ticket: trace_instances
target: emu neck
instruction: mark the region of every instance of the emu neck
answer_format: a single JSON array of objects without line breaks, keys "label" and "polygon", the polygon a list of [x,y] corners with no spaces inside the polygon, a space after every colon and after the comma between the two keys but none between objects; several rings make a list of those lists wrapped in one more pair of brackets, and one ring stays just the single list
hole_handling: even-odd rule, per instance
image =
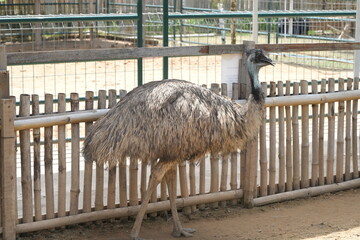
[{"label": "emu neck", "polygon": [[248,64],[248,71],[250,79],[251,85],[251,93],[253,96],[255,101],[260,102],[264,101],[264,96],[260,83],[258,79],[259,71],[260,68],[253,64]]}]

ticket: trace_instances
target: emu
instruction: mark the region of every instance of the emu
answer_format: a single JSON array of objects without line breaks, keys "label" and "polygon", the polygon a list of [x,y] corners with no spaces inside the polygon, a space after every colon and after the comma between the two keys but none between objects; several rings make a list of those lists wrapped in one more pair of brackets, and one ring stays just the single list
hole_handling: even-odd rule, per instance
[{"label": "emu", "polygon": [[207,153],[221,153],[226,154],[242,148],[247,141],[252,139],[257,133],[262,119],[262,114],[265,97],[258,79],[259,68],[269,65],[274,65],[273,61],[265,55],[262,49],[247,50],[247,63],[248,71],[251,81],[251,93],[245,105],[240,105],[226,98],[213,93],[209,90],[183,80],[166,80],[150,82],[134,89],[123,98],[103,117],[96,122],[84,142],[83,155],[86,161],[95,161],[99,163],[107,163],[110,169],[120,162],[126,161],[127,157],[140,160],[145,163],[154,163],[145,195],[131,232],[131,239],[140,239],[139,234],[143,218],[153,191],[162,180],[164,175],[167,183],[173,221],[173,230],[172,235],[176,237],[190,237],[195,230],[183,228],[180,222],[176,206],[176,165],[183,161],[195,161]]}]

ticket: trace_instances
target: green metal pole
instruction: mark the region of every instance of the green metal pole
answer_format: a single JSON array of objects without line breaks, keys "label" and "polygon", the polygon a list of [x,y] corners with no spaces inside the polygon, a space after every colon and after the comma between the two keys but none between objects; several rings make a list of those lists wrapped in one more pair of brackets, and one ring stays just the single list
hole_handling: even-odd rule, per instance
[{"label": "green metal pole", "polygon": [[[168,47],[168,43],[169,41],[168,37],[169,33],[169,15],[168,0],[164,0],[163,3],[163,45],[164,47]],[[163,79],[168,79],[168,57],[163,57]]]},{"label": "green metal pole", "polygon": [[[268,37],[267,35],[268,39],[266,40],[268,40],[268,44],[270,44],[271,38],[271,22],[270,24],[271,19],[269,17],[267,20],[268,23],[267,24]],[[268,9],[266,10],[272,10],[272,2],[270,2],[272,1],[268,2]]]},{"label": "green metal pole", "polygon": [[[182,34],[183,32],[183,20],[180,20],[180,46],[183,40]],[[183,0],[180,0],[180,13],[183,13]]]},{"label": "green metal pole", "polygon": [[[175,21],[177,20],[174,20],[173,23],[173,36],[175,42],[176,40],[176,26]],[[177,0],[173,0],[173,4],[174,8],[173,7],[173,12],[176,12],[177,10]]]},{"label": "green metal pole", "polygon": [[[143,4],[142,0],[138,0],[137,5],[137,46],[140,47],[138,48],[143,47]],[[138,58],[137,60],[138,72],[138,86],[141,86],[143,83],[143,60],[142,58]]]}]

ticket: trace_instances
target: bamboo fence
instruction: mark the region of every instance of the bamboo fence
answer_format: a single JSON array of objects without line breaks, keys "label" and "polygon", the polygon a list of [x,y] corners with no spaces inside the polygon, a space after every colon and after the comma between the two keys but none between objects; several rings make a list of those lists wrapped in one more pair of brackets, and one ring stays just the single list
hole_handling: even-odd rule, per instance
[{"label": "bamboo fence", "polygon": [[[295,83],[271,82],[265,105],[264,117],[257,141],[248,145],[246,151],[238,151],[225,156],[219,155],[205,155],[198,165],[184,162],[178,166],[178,206],[188,215],[197,209],[202,209],[207,205],[212,208],[229,205],[238,204],[241,199],[246,206],[257,206],[275,202],[351,188],[360,186],[359,172],[358,139],[358,100],[360,96],[359,79],[351,79],[327,80]],[[146,185],[151,166],[143,165],[139,159],[128,159],[126,163],[110,169],[105,165],[97,165],[90,163],[84,163],[80,152],[82,141],[94,121],[103,115],[125,95],[124,91],[109,90],[109,92],[100,90],[96,101],[93,92],[87,91],[85,102],[79,102],[79,94],[73,92],[67,101],[65,94],[59,94],[55,104],[53,95],[46,94],[44,108],[40,107],[38,95],[21,95],[19,100],[20,104],[16,109],[14,98],[0,100],[1,128],[1,190],[2,197],[1,226],[0,230],[4,239],[11,239],[18,233],[27,232],[98,220],[133,216],[137,214]],[[170,209],[165,185],[163,182],[151,199],[148,211],[153,217]],[[236,83],[231,86],[212,84],[210,89],[218,94],[226,94],[228,87],[233,89],[233,98],[238,99],[240,86]],[[262,83],[263,89],[267,91],[267,83]],[[17,205],[17,194],[22,197]],[[243,99],[237,102],[244,103]]]}]

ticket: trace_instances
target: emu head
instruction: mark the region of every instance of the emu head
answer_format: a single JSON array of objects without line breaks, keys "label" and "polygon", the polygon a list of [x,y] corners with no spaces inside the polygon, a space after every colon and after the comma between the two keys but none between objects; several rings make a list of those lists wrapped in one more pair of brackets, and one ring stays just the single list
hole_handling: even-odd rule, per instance
[{"label": "emu head", "polygon": [[246,50],[247,59],[246,63],[249,74],[251,80],[253,92],[254,92],[254,89],[260,89],[261,87],[258,77],[259,69],[265,66],[270,65],[274,66],[274,62],[269,58],[267,57],[262,49],[252,49],[247,51]]},{"label": "emu head", "polygon": [[265,66],[270,65],[274,66],[274,62],[264,54],[266,53],[261,49],[251,49],[247,51],[246,50],[247,58],[247,63],[248,67],[253,68],[258,71],[260,68]]}]

